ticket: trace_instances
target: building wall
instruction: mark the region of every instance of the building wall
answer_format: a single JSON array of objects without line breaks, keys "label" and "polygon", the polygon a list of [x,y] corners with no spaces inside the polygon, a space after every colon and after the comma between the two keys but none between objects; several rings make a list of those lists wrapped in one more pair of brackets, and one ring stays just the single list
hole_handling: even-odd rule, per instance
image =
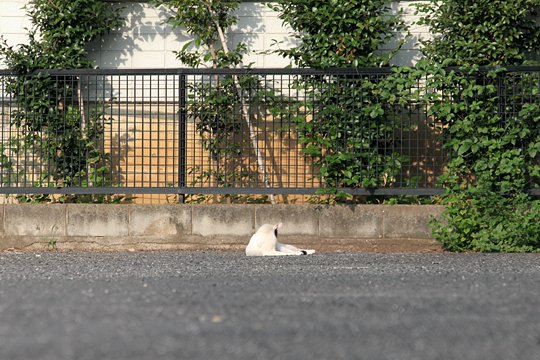
[{"label": "building wall", "polygon": [[31,25],[30,19],[25,14],[25,10],[22,8],[26,1],[24,0],[2,0],[0,3],[0,35],[6,40],[9,45],[14,45],[24,43],[27,38],[25,28],[29,28]]},{"label": "building wall", "polygon": [[[179,49],[190,39],[180,29],[173,30],[171,26],[162,22],[170,16],[165,7],[157,8],[146,2],[127,1],[119,4],[124,7],[125,26],[89,45],[90,57],[96,61],[96,65],[102,68],[174,68],[183,66],[175,57],[174,51]],[[290,34],[290,29],[283,25],[277,14],[262,2],[243,2],[237,11],[239,18],[238,24],[228,33],[228,39],[231,44],[240,41],[246,42],[251,52],[245,59],[246,64],[250,63],[259,68],[280,68],[288,65],[289,61],[275,54],[262,54],[261,52],[273,49],[272,45],[275,41],[282,42],[280,46],[284,47],[289,46],[294,40]],[[23,8],[27,0],[1,0],[0,5],[0,33],[11,46],[26,42],[26,30],[31,24]],[[414,25],[418,17],[414,15],[414,9],[411,4],[419,1],[399,1],[391,4],[394,12],[401,8],[405,11],[404,18],[409,25],[412,36],[395,58],[394,65],[412,65],[419,57],[418,40],[429,35],[427,28]],[[398,34],[396,38],[402,38],[404,34]],[[6,66],[0,63],[0,69]]]}]

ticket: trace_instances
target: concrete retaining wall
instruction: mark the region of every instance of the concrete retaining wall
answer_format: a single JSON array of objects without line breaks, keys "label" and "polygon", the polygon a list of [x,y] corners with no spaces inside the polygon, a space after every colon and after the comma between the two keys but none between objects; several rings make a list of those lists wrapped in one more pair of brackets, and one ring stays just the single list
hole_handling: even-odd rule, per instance
[{"label": "concrete retaining wall", "polygon": [[308,205],[138,205],[43,204],[6,204],[1,206],[0,241],[0,250],[13,249],[31,249],[39,250],[48,248],[90,250],[106,250],[225,249],[239,250],[244,248],[253,232],[262,224],[283,222],[284,226],[279,238],[283,242],[298,244],[321,251],[386,251],[416,251],[441,249],[432,238],[429,223],[430,218],[439,216],[443,210],[442,206],[384,205],[333,206]]}]

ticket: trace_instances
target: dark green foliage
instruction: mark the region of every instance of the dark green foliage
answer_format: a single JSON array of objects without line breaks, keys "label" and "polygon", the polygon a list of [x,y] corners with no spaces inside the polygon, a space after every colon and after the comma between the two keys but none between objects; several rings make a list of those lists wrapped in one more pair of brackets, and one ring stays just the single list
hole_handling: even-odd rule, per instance
[{"label": "dark green foliage", "polygon": [[294,30],[298,45],[290,49],[277,51],[282,55],[290,58],[301,67],[327,68],[332,67],[342,67],[381,66],[387,64],[395,52],[384,53],[377,51],[391,39],[395,37],[395,33],[406,29],[400,15],[390,15],[389,1],[380,0],[333,0],[329,1],[311,0],[299,0],[297,1],[280,1],[271,7],[280,13],[279,18]]},{"label": "dark green foliage", "polygon": [[490,65],[517,65],[525,63],[531,54],[537,52],[540,44],[540,27],[537,21],[539,0],[447,0],[445,1],[430,1],[417,5],[418,11],[423,16],[418,25],[427,25],[434,36],[431,40],[423,42],[423,53],[430,59],[436,63],[453,66]]},{"label": "dark green foliage", "polygon": [[[406,75],[406,69],[395,68],[393,72],[376,76],[362,75],[316,76],[310,79],[305,77],[300,82],[305,88],[307,100],[290,107],[295,114],[292,118],[294,122],[300,143],[304,145],[304,154],[309,157],[320,170],[320,176],[326,188],[324,192],[333,192],[339,188],[364,188],[371,189],[392,185],[401,171],[402,162],[407,161],[405,156],[391,150],[399,148],[398,140],[395,136],[396,129],[400,127],[398,113],[409,106],[409,93],[403,94],[395,90],[399,81],[404,89],[412,87],[412,78]],[[300,115],[305,112],[304,107],[308,108],[309,117]]]},{"label": "dark green foliage", "polygon": [[120,9],[115,9],[109,2],[89,0],[32,0],[27,7],[27,12],[33,23],[28,35],[28,43],[15,47],[10,47],[4,42],[0,47],[0,54],[10,68],[17,71],[18,77],[9,83],[6,90],[16,99],[18,106],[12,115],[12,125],[18,127],[18,138],[11,141],[16,147],[39,157],[43,174],[35,186],[54,186],[58,187],[75,186],[104,185],[108,181],[105,176],[108,169],[106,155],[102,154],[98,142],[102,135],[105,120],[103,116],[104,104],[98,104],[84,109],[81,97],[81,86],[78,78],[73,76],[55,77],[34,71],[40,69],[72,69],[89,68],[94,64],[87,57],[86,46],[89,42],[121,25],[122,21],[119,14]]},{"label": "dark green foliage", "polygon": [[438,239],[447,250],[452,251],[513,252],[540,252],[540,223],[538,219],[540,215],[540,201],[532,199],[523,193],[509,195],[496,192],[480,192],[472,187],[469,191],[455,191],[445,196],[444,201],[446,208],[444,215],[446,221],[441,222],[433,221],[434,231]]},{"label": "dark green foliage", "polygon": [[[324,192],[337,192],[337,188],[373,188],[392,185],[406,158],[390,149],[397,148],[393,134],[396,128],[395,113],[399,96],[395,90],[402,76],[372,75],[374,76],[358,76],[344,75],[305,77],[299,80],[297,85],[306,93],[306,101],[291,106],[300,143],[304,144],[304,153],[311,158],[320,171],[319,175],[325,186]],[[284,1],[270,7],[280,13],[279,17],[294,30],[298,45],[290,49],[277,51],[283,56],[290,58],[301,67],[325,68],[338,67],[379,67],[387,64],[398,49],[401,43],[392,51],[385,52],[378,50],[405,27],[399,15],[391,15],[386,1],[327,1],[304,0],[300,1]],[[312,119],[297,115],[307,106]],[[338,191],[338,200],[347,194]]]},{"label": "dark green foliage", "polygon": [[[538,98],[538,78],[526,73],[511,73],[501,67],[488,72],[478,70],[478,66],[517,65],[530,61],[532,53],[537,49],[540,41],[540,26],[535,22],[539,1],[447,1],[428,2],[418,6],[424,17],[419,23],[429,25],[436,36],[423,44],[427,60],[416,66],[428,75],[427,88],[432,89],[427,96],[431,114],[441,125],[444,130],[445,147],[451,154],[445,175],[441,179],[447,190],[441,201],[447,206],[442,221],[433,221],[435,237],[448,249],[454,251],[539,251],[540,227],[535,219],[540,218],[540,202],[528,195],[526,190],[540,187],[539,151],[540,105]],[[461,69],[447,69],[445,65],[459,65]]]},{"label": "dark green foliage", "polygon": [[[487,74],[480,85],[475,78],[476,70],[465,73],[453,71],[442,76],[433,76],[431,86],[445,89],[435,101],[431,109],[431,114],[437,117],[448,128],[445,145],[452,153],[446,173],[441,179],[448,190],[442,201],[447,205],[443,222],[434,222],[435,236],[451,251],[535,251],[539,248],[540,228],[534,220],[540,216],[540,202],[531,198],[525,191],[540,185],[540,169],[538,160],[540,115],[539,105],[534,103],[520,103],[518,99],[512,99],[510,94],[502,94],[503,89],[518,90],[507,85],[522,86],[537,83],[528,81],[526,75],[510,75],[501,69]],[[512,110],[501,104],[502,99],[510,99]],[[452,104],[443,99],[453,98]],[[518,108],[517,114],[511,115]]]}]

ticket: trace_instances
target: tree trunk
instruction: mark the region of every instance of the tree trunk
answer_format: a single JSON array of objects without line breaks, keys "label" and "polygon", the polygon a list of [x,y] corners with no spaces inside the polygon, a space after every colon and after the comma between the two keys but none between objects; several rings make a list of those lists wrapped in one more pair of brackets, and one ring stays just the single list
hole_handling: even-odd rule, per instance
[{"label": "tree trunk", "polygon": [[[237,76],[233,74],[233,79],[239,100],[240,98],[242,116],[248,127],[250,139],[256,156],[259,169],[262,175],[264,184],[266,188],[271,188],[266,169],[265,160],[259,147],[257,134],[249,115],[249,108],[245,99]],[[216,27],[223,51],[228,55],[229,51],[223,31],[217,19],[216,15],[211,8],[211,1],[206,5],[211,14]],[[276,203],[275,196],[272,194],[269,195],[272,205]]]}]

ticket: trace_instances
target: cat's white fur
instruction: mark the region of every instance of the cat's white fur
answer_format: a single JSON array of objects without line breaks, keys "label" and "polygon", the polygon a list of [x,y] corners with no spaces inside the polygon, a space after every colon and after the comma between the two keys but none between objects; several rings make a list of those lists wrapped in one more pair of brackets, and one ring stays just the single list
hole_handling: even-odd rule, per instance
[{"label": "cat's white fur", "polygon": [[263,224],[252,236],[245,250],[247,256],[269,256],[292,255],[306,255],[315,253],[315,250],[309,249],[310,250],[300,249],[294,246],[280,243],[277,239],[278,230],[282,228],[282,223],[280,223],[275,225]]}]

